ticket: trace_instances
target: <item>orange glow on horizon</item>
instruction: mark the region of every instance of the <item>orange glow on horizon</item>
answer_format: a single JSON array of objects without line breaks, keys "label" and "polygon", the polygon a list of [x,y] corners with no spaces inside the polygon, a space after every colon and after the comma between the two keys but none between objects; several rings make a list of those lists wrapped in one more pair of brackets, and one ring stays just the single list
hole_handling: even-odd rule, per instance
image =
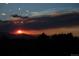
[{"label": "orange glow on horizon", "polygon": [[15,33],[20,34],[24,33],[23,32],[22,30],[19,30]]},{"label": "orange glow on horizon", "polygon": [[28,31],[24,30],[19,30],[15,31],[15,34],[32,34]]},{"label": "orange glow on horizon", "polygon": [[50,28],[52,29],[48,28],[50,29],[38,30],[31,30],[23,28],[16,28],[8,32],[15,35],[25,34],[30,35],[37,35],[42,33],[46,33],[44,34],[49,35],[59,34],[66,33],[70,33],[70,32],[75,36],[79,36],[79,27],[71,27],[67,28],[63,27],[65,28]]},{"label": "orange glow on horizon", "polygon": [[16,29],[16,30],[9,32],[12,34],[19,35],[23,34],[32,35],[36,35],[37,32],[35,31],[26,30],[22,29]]}]

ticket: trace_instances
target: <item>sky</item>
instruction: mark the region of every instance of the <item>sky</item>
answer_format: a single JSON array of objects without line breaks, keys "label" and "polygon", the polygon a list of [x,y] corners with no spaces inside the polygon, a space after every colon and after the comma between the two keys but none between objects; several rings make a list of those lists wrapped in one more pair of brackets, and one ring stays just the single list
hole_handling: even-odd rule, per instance
[{"label": "sky", "polygon": [[[16,14],[21,16],[36,17],[49,15],[53,17],[55,16],[59,16],[63,14],[71,12],[71,13],[75,11],[78,12],[79,12],[78,9],[79,11],[79,4],[77,3],[0,3],[0,20],[10,20],[11,15]],[[31,30],[34,34],[35,33],[39,34],[43,32],[47,34],[48,35],[50,35],[60,33],[65,33],[72,32],[73,34],[74,35],[79,36],[79,26],[78,21],[79,23],[78,15],[73,17],[70,16],[70,19],[65,17],[64,19],[63,17],[59,19],[58,18],[54,19],[52,18],[51,20],[50,18],[44,19],[41,18],[40,20],[39,18],[37,22],[35,19],[29,20],[33,22],[29,23],[27,21],[26,28],[31,29],[30,32]],[[43,22],[41,24],[41,21],[45,21]]]},{"label": "sky", "polygon": [[29,17],[33,16],[37,16],[47,14],[55,11],[59,11],[62,12],[62,10],[65,10],[68,9],[66,10],[71,9],[69,10],[74,9],[78,9],[79,5],[79,4],[75,3],[74,4],[70,3],[71,4],[65,3],[56,3],[58,4],[54,3],[7,3],[9,4],[5,3],[0,3],[0,18],[1,20],[5,20],[9,19],[10,15],[14,14],[18,14],[24,16],[29,16]]}]

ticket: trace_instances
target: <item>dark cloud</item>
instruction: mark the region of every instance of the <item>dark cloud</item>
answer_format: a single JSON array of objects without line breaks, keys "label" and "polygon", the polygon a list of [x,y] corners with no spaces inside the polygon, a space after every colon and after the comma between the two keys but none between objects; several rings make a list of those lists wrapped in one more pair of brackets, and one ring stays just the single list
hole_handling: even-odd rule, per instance
[{"label": "dark cloud", "polygon": [[24,18],[28,18],[28,16],[21,16],[16,14],[12,14],[14,15],[11,15],[11,17],[17,17]]},{"label": "dark cloud", "polygon": [[[18,25],[14,24],[10,23],[11,24],[4,24],[3,27],[5,31],[5,27],[8,31],[10,29],[21,28],[25,28],[29,30],[31,29],[32,30],[41,30],[39,29],[43,30],[41,29],[55,28],[59,28],[68,27],[79,26],[79,13],[70,13],[66,14],[57,16],[52,17],[54,16],[45,16],[33,18],[29,18],[27,19],[31,22],[29,22],[26,20],[27,23],[25,24],[19,24],[21,25],[17,24]],[[25,20],[24,21],[25,23]],[[2,28],[2,30],[3,30],[3,29]]]},{"label": "dark cloud", "polygon": [[79,13],[69,13],[67,14],[66,14],[58,16],[52,17],[54,16],[42,16],[44,17],[31,18],[31,20],[35,20],[37,21],[25,24],[23,25],[27,27],[27,28],[34,29],[41,29],[54,28],[67,27],[78,26],[79,24]]}]

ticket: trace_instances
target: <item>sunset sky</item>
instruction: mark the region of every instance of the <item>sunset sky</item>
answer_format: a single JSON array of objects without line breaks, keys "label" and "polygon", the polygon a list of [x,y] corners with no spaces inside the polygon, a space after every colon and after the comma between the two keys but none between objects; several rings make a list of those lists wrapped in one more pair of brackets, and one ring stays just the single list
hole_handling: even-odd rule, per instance
[{"label": "sunset sky", "polygon": [[[68,3],[70,4],[66,3],[61,4],[63,3],[56,3],[58,4],[54,3],[10,3],[8,4],[4,3],[0,3],[0,20],[10,20],[11,15],[16,14],[22,16],[28,16],[29,18],[36,17],[37,17],[37,20],[33,19],[29,20],[32,22],[30,23],[26,22],[28,23],[24,25],[26,25],[26,29],[27,27],[31,33],[31,31],[35,34],[39,34],[43,32],[47,34],[48,35],[63,33],[69,33],[69,32],[73,33],[73,35],[79,36],[79,26],[78,22],[79,24],[79,20],[78,15],[79,17],[78,13],[76,16],[71,17],[73,16],[68,16],[62,17],[61,15],[69,13],[73,13],[71,15],[75,12],[79,13],[79,4],[77,3]],[[55,18],[59,16],[60,16],[60,18]],[[44,18],[42,17],[45,16]],[[45,18],[46,17],[48,18]]]}]

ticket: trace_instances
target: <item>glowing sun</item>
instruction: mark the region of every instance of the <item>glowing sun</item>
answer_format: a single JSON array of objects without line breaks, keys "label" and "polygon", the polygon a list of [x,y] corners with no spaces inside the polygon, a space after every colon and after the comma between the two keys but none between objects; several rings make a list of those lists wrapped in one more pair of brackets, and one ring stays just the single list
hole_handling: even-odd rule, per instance
[{"label": "glowing sun", "polygon": [[14,29],[16,30],[9,32],[12,34],[17,34],[15,35],[22,34],[27,34],[32,35],[34,33],[32,31],[20,29]]},{"label": "glowing sun", "polygon": [[20,34],[24,33],[23,32],[22,30],[19,30],[15,33]]}]

